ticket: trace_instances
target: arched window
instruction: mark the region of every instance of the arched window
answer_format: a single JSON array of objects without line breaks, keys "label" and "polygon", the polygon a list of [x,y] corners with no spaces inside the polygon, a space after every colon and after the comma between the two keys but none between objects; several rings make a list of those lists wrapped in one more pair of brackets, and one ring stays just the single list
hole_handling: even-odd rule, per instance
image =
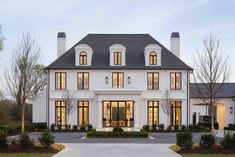
[{"label": "arched window", "polygon": [[87,53],[83,51],[80,53],[79,60],[80,65],[87,65]]},{"label": "arched window", "polygon": [[150,51],[149,60],[149,64],[152,65],[156,65],[157,63],[157,56],[156,52],[152,51],[151,53]]}]

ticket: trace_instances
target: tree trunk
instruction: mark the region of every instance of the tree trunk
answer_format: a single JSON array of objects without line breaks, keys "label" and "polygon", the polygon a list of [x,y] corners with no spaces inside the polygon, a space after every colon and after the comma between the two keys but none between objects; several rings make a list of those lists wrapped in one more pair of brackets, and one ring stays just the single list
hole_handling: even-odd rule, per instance
[{"label": "tree trunk", "polygon": [[24,133],[25,131],[25,103],[22,104],[22,108],[21,121],[21,132]]},{"label": "tree trunk", "polygon": [[214,109],[213,106],[214,108],[212,98],[210,98],[211,112],[211,130],[213,134],[214,132]]}]

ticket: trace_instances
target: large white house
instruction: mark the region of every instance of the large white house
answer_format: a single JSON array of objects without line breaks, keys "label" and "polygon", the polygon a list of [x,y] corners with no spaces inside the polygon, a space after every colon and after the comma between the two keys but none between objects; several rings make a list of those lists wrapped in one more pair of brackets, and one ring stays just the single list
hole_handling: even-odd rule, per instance
[{"label": "large white house", "polygon": [[[190,105],[190,85],[189,76],[193,69],[184,63],[180,58],[180,37],[178,32],[172,32],[170,39],[170,50],[169,50],[148,34],[89,34],[82,39],[67,51],[66,46],[66,33],[60,32],[57,37],[57,59],[45,68],[48,80],[46,90],[40,93],[33,104],[33,122],[47,122],[47,124],[63,125],[67,124],[83,126],[91,124],[98,130],[109,130],[116,126],[120,126],[127,130],[139,130],[144,125],[157,125],[163,123],[167,126],[170,125],[174,126],[187,125],[192,123],[195,118],[193,110],[198,113],[204,114],[202,106],[198,110],[196,97]],[[227,123],[234,123],[234,111],[232,115]]]}]

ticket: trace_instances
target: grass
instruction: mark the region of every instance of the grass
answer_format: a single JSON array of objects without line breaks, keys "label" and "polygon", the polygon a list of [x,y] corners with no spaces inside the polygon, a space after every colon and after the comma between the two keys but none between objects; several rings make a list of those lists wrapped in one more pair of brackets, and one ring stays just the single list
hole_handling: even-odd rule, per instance
[{"label": "grass", "polygon": [[179,154],[182,155],[184,157],[235,157],[235,154]]},{"label": "grass", "polygon": [[54,155],[53,153],[0,153],[0,156],[3,157],[50,157]]}]

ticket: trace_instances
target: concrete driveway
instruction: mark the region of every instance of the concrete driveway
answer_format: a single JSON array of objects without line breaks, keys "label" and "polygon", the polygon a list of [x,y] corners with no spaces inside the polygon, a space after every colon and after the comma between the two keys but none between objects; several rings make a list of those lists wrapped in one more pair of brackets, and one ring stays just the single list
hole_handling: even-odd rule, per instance
[{"label": "concrete driveway", "polygon": [[90,157],[181,157],[180,155],[170,150],[169,147],[172,144],[129,144],[121,144],[101,143],[86,143],[75,144],[71,143],[68,143],[64,144],[66,148],[62,151],[52,157],[83,157],[81,156]]}]

